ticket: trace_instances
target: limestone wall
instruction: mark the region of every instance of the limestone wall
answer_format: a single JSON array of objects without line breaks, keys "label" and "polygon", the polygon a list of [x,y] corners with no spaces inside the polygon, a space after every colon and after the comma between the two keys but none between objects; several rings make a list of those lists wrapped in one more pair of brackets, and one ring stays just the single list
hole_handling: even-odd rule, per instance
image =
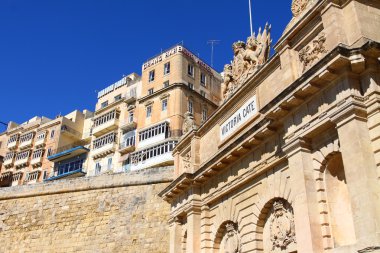
[{"label": "limestone wall", "polygon": [[164,189],[171,180],[172,174],[172,168],[162,168],[145,172],[136,172],[129,174],[117,174],[60,181],[44,184],[30,185],[19,187],[4,188],[0,190],[0,252],[113,252],[168,252],[169,237],[167,223],[170,206],[156,195]]}]

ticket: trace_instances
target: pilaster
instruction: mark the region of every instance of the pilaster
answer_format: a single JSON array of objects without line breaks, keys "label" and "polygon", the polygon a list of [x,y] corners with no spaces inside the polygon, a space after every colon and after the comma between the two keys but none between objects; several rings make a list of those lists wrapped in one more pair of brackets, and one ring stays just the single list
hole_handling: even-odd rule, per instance
[{"label": "pilaster", "polygon": [[297,252],[323,252],[321,228],[319,219],[317,195],[313,174],[313,167],[310,146],[306,139],[296,139],[285,145],[284,150],[287,154],[288,158],[289,168],[291,172],[291,187],[294,200],[292,204],[294,212],[297,246]]},{"label": "pilaster", "polygon": [[332,121],[335,122],[338,134],[347,184],[350,193],[355,231],[357,242],[356,248],[359,250],[380,245],[380,199],[379,201],[380,187],[377,179],[376,170],[376,164],[375,160],[367,123],[366,111],[364,107],[361,103],[353,99],[345,102],[348,102],[341,111],[332,117]]}]

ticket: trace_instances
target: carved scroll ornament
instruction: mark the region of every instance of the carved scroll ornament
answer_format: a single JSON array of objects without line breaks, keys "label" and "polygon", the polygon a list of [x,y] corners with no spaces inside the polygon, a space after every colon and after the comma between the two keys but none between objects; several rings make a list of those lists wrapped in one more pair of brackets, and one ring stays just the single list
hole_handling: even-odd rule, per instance
[{"label": "carved scroll ornament", "polygon": [[322,58],[322,57],[327,51],[325,47],[326,37],[324,33],[321,33],[312,42],[301,50],[300,49],[299,55],[300,61],[302,65],[303,71],[304,71],[310,67],[317,61]]}]

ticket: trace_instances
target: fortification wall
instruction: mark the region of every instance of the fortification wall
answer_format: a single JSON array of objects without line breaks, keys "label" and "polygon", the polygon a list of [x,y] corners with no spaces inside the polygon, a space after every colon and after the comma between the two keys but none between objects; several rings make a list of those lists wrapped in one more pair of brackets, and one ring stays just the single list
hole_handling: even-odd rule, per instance
[{"label": "fortification wall", "polygon": [[167,222],[170,209],[169,205],[156,195],[165,188],[172,179],[172,168],[161,168],[154,170],[124,174],[103,175],[101,176],[66,180],[43,184],[30,185],[0,189],[0,252],[123,252],[167,252],[169,248],[169,236]]}]

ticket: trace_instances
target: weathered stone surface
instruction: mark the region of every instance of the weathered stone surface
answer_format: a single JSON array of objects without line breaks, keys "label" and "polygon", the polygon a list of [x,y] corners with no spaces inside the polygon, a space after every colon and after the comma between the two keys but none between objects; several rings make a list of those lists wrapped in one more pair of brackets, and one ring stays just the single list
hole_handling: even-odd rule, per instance
[{"label": "weathered stone surface", "polygon": [[157,193],[164,189],[171,180],[172,168],[162,168],[155,170],[126,174],[103,175],[99,177],[74,179],[50,183],[8,188],[0,190],[0,252],[167,252],[169,248],[168,244],[169,236],[167,222],[170,206],[158,197]]}]

